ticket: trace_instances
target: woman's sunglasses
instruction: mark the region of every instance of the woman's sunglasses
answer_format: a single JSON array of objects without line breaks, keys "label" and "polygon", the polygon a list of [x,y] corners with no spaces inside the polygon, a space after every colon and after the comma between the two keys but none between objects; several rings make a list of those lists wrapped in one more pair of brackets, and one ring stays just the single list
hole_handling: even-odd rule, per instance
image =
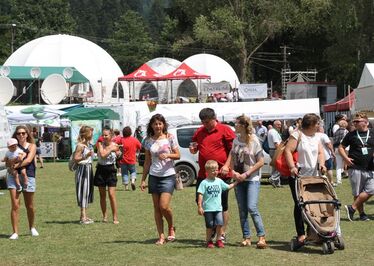
[{"label": "woman's sunglasses", "polygon": [[26,135],[28,133],[24,132],[18,132],[15,134],[20,135]]}]

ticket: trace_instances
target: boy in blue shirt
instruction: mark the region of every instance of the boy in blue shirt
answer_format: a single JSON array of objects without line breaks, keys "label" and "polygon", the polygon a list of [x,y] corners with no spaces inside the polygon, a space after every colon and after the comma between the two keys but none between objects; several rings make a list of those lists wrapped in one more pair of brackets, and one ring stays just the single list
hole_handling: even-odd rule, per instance
[{"label": "boy in blue shirt", "polygon": [[206,227],[206,232],[207,248],[213,248],[214,246],[213,242],[211,239],[213,228],[216,228],[217,237],[216,242],[217,247],[224,248],[224,244],[221,238],[223,222],[222,208],[221,199],[221,195],[222,191],[231,189],[237,185],[237,181],[231,184],[227,184],[219,178],[217,178],[218,170],[218,163],[213,160],[208,160],[205,165],[206,172],[207,174],[207,178],[201,182],[197,192],[198,194],[198,215],[204,215]]}]

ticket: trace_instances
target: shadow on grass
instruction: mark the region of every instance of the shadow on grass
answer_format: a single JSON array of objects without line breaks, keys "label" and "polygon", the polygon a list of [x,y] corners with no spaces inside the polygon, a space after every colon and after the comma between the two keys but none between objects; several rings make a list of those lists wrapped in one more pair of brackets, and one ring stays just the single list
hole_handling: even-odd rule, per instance
[{"label": "shadow on grass", "polygon": [[[205,241],[194,239],[177,239],[171,243],[167,241],[164,245],[184,244],[180,246],[178,245],[173,246],[176,248],[200,248],[205,246]],[[155,245],[157,239],[147,239],[142,241],[138,240],[121,240],[106,242],[103,243],[107,244],[150,244]]]},{"label": "shadow on grass", "polygon": [[80,224],[80,222],[76,220],[72,220],[74,221],[45,221],[46,224]]},{"label": "shadow on grass", "polygon": [[291,251],[290,248],[290,241],[270,241],[272,240],[266,242],[269,244],[269,249],[273,249],[281,251],[290,252],[295,253],[293,252],[302,253],[315,254],[319,254],[323,255],[321,246],[313,245],[308,245],[304,246],[297,251]]},{"label": "shadow on grass", "polygon": [[10,237],[10,235],[4,234],[0,234],[0,238],[5,238],[3,239],[8,238]]}]

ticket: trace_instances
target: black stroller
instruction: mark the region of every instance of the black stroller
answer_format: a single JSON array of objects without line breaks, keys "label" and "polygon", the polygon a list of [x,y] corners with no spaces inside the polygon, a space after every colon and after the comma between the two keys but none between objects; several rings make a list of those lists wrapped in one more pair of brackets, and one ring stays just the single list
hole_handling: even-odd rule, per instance
[{"label": "black stroller", "polygon": [[[305,177],[296,177],[295,189],[298,200],[298,204],[301,208],[304,221],[307,223],[307,232],[305,241],[305,245],[311,244],[316,245],[322,245],[323,254],[333,254],[335,249],[344,250],[344,239],[338,234],[340,231],[340,208],[341,204],[337,198],[334,188],[325,176],[305,176]],[[297,238],[293,238],[290,243],[292,252],[298,250],[298,242]]]}]

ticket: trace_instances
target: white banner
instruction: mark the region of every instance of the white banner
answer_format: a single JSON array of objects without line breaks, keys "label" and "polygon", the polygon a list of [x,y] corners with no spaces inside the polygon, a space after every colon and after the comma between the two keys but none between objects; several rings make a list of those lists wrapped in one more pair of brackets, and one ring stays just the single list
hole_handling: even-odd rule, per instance
[{"label": "white banner", "polygon": [[261,83],[259,84],[240,84],[238,88],[239,96],[240,99],[250,99],[267,98],[267,84],[265,83]]},{"label": "white banner", "polygon": [[203,83],[203,87],[201,89],[201,93],[204,95],[212,94],[217,93],[228,93],[230,90],[230,83],[228,82],[220,82],[216,83]]}]

